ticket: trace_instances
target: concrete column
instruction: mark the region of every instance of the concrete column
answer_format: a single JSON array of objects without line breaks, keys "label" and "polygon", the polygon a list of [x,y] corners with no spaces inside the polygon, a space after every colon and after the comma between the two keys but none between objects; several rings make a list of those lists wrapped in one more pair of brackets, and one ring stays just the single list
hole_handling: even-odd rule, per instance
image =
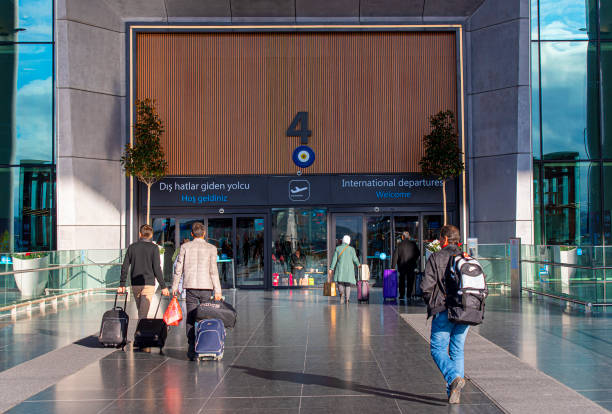
[{"label": "concrete column", "polygon": [[481,243],[505,243],[510,237],[520,237],[524,244],[533,244],[533,199],[530,92],[530,41],[529,0],[486,0],[469,20],[466,36],[468,59],[468,113],[470,117],[468,128],[468,164],[470,171],[469,195],[470,213],[470,237],[477,237]]}]

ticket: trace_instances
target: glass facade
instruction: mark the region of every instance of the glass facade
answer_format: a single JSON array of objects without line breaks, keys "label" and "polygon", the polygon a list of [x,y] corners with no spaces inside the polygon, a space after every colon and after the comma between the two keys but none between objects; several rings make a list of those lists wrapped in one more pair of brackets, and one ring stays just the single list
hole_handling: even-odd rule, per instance
[{"label": "glass facade", "polygon": [[53,0],[7,0],[0,3],[0,187],[4,190],[0,196],[0,251],[23,251],[50,250],[55,248],[55,173],[54,150],[54,75]]},{"label": "glass facade", "polygon": [[554,0],[532,0],[531,15],[531,36],[532,134],[534,165],[534,220],[536,243],[559,245],[598,245],[610,243],[610,213],[612,206],[605,189],[612,176],[608,177],[608,162],[612,160],[612,137],[608,127],[611,115],[607,109],[612,103],[612,39],[610,35],[611,10],[607,2],[592,0],[572,0],[561,2]]},{"label": "glass facade", "polygon": [[292,286],[319,286],[326,280],[327,256],[327,210],[323,208],[287,208],[285,209],[272,209],[272,259],[273,287]]}]

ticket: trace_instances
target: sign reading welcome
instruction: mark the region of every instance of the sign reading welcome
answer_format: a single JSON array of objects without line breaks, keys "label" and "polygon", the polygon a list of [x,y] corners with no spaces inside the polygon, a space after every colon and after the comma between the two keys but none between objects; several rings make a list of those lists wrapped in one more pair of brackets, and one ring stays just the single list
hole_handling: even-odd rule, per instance
[{"label": "sign reading welcome", "polygon": [[[167,177],[152,186],[151,207],[206,206],[282,206],[295,204],[300,205],[329,205],[352,204],[360,205],[415,204],[429,204],[440,203],[442,198],[442,181],[429,179],[417,173],[396,175],[326,175],[304,176],[249,176],[195,177]],[[450,201],[455,199],[455,185],[447,185],[447,195]]]}]

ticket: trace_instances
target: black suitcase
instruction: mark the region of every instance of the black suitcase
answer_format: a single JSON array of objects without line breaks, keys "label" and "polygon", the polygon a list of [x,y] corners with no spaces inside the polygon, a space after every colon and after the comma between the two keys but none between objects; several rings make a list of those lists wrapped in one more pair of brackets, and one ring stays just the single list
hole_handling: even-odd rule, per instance
[{"label": "black suitcase", "polygon": [[125,310],[127,303],[127,293],[125,293],[125,299],[123,308],[117,306],[117,302],[118,292],[115,296],[114,307],[110,310],[105,312],[102,319],[100,331],[98,339],[104,346],[122,348],[127,344],[127,334],[129,319],[129,317]]},{"label": "black suitcase", "polygon": [[209,300],[200,303],[196,311],[196,321],[211,319],[217,319],[221,320],[226,328],[234,328],[237,320],[237,313],[233,306],[223,300],[219,301]]},{"label": "black suitcase", "polygon": [[154,347],[159,348],[161,353],[165,343],[168,332],[168,327],[163,319],[156,319],[157,314],[161,303],[161,298],[154,317],[153,319],[146,318],[139,320],[134,337],[134,347],[143,348],[147,348]]}]

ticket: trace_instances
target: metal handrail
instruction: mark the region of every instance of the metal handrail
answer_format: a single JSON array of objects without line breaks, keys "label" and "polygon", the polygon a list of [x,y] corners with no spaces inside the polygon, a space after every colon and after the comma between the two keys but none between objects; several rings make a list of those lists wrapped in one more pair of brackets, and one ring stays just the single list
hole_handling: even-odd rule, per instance
[{"label": "metal handrail", "polygon": [[556,299],[574,303],[582,305],[588,307],[601,307],[612,306],[612,303],[595,303],[583,301],[571,298],[540,291],[535,290],[530,288],[521,288],[521,290],[531,293]]},{"label": "metal handrail", "polygon": [[587,266],[570,264],[566,263],[562,263],[547,261],[539,261],[535,260],[521,259],[521,263],[525,263],[542,264],[556,266],[566,267],[587,270],[612,270],[612,266]]},{"label": "metal handrail", "polygon": [[16,270],[4,272],[0,272],[0,276],[12,275],[16,274],[27,273],[42,271],[58,270],[72,268],[87,266],[121,266],[123,263],[88,263],[86,264],[62,265],[43,267],[45,268],[39,268],[20,270]]}]

